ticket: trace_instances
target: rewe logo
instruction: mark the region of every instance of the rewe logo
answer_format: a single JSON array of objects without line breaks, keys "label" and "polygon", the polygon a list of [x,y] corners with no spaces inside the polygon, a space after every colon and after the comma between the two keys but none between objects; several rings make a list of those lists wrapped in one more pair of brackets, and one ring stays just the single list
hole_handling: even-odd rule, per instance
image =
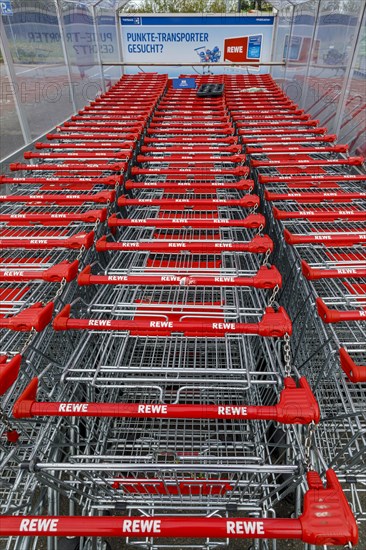
[{"label": "rewe logo", "polygon": [[237,62],[258,61],[260,60],[261,46],[261,35],[256,36],[246,36],[224,39],[224,61]]}]

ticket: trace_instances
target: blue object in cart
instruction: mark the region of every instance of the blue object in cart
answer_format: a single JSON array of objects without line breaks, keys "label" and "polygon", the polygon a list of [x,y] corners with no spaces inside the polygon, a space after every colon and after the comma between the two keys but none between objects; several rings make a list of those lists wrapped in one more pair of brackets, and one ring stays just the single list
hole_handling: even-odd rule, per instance
[{"label": "blue object in cart", "polygon": [[190,89],[195,89],[196,87],[196,80],[193,78],[174,78],[173,81],[173,89],[183,89],[181,88]]}]

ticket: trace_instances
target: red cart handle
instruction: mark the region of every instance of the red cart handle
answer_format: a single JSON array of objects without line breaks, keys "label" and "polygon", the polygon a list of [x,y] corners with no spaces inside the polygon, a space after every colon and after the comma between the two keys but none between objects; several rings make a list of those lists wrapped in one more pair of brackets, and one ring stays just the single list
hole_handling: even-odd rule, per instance
[{"label": "red cart handle", "polygon": [[140,517],[127,516],[123,517],[60,516],[0,516],[0,536],[75,536],[132,537],[143,538],[150,537],[179,538],[188,536],[195,538],[285,539],[296,539],[309,544],[320,545],[333,545],[358,544],[358,529],[357,524],[334,470],[327,470],[326,475],[327,484],[324,488],[319,474],[313,471],[306,473],[309,488],[304,498],[304,512],[298,519],[268,518],[232,518],[168,516]]},{"label": "red cart handle", "polygon": [[35,202],[61,204],[75,205],[84,204],[90,202],[101,204],[112,203],[115,199],[115,191],[101,191],[94,194],[41,194],[19,195],[0,195],[0,202],[13,202],[17,203],[26,202]]},{"label": "red cart handle", "polygon": [[82,248],[88,249],[93,245],[94,239],[94,231],[87,233],[80,233],[68,238],[27,237],[15,238],[10,237],[0,238],[0,249],[12,248],[21,249],[19,248],[30,249],[48,249],[61,248],[78,250]]},{"label": "red cart handle", "polygon": [[51,322],[53,313],[54,305],[52,301],[44,306],[41,301],[25,309],[12,317],[0,318],[0,328],[4,328],[9,330],[21,332],[29,332],[33,330],[40,332]]},{"label": "red cart handle", "polygon": [[[186,136],[188,131],[191,128],[173,128],[175,129],[148,128],[146,131],[147,135],[152,135],[167,134],[167,133],[175,135],[175,136],[184,135]],[[209,135],[213,133],[217,136],[221,134],[224,135],[231,135],[235,132],[232,127],[228,128],[222,128],[218,129],[212,128],[205,128],[201,127],[194,132],[197,134]],[[192,142],[191,138],[186,140]],[[222,141],[219,138],[218,141]]]},{"label": "red cart handle", "polygon": [[272,135],[277,136],[278,134],[281,138],[281,134],[288,136],[293,135],[298,135],[301,140],[303,139],[303,134],[310,134],[321,135],[327,133],[327,128],[323,127],[301,127],[291,128],[287,127],[285,128],[277,126],[270,126],[267,128],[263,128],[247,127],[244,129],[238,129],[238,134],[241,136],[250,136],[251,134],[255,137],[262,135]]},{"label": "red cart handle", "polygon": [[145,126],[139,124],[127,125],[129,124],[119,125],[114,124],[110,127],[106,124],[86,123],[82,125],[74,124],[74,125],[58,127],[57,130],[59,132],[59,139],[63,139],[66,138],[65,133],[70,133],[74,132],[80,135],[83,133],[100,132],[104,136],[110,136],[106,139],[114,139],[114,137],[119,137],[127,133],[136,133],[140,134]]},{"label": "red cart handle", "polygon": [[246,218],[242,219],[210,218],[203,219],[191,218],[145,218],[140,219],[134,218],[118,218],[117,214],[113,214],[108,220],[108,226],[111,227],[132,227],[130,226],[147,227],[169,228],[181,226],[196,228],[238,227],[242,227],[255,229],[261,226],[265,228],[266,220],[262,214],[249,214]]},{"label": "red cart handle", "polygon": [[126,285],[172,286],[192,286],[229,287],[251,287],[265,289],[273,289],[275,286],[282,287],[282,279],[281,275],[275,266],[261,266],[256,274],[250,277],[214,276],[209,277],[199,276],[175,275],[150,276],[148,275],[135,276],[123,275],[93,275],[91,272],[91,266],[89,265],[79,274],[78,283],[80,286],[97,284]]},{"label": "red cart handle", "polygon": [[17,379],[19,374],[22,358],[22,355],[18,354],[8,360],[8,356],[0,355],[0,396],[5,394],[7,391],[14,383]]},{"label": "red cart handle", "polygon": [[128,153],[135,147],[135,143],[131,141],[111,141],[107,142],[106,141],[93,143],[83,142],[76,143],[70,142],[52,143],[54,144],[39,142],[35,144],[35,148],[39,150],[48,149],[53,150],[74,149],[78,150],[79,149],[101,150],[108,149],[117,150],[120,152],[124,152]]},{"label": "red cart handle", "polygon": [[366,212],[345,209],[341,210],[328,211],[306,210],[300,210],[291,212],[278,209],[277,207],[273,207],[274,218],[280,220],[305,219],[317,222],[342,220],[359,221],[366,221]]},{"label": "red cart handle", "polygon": [[148,321],[136,319],[132,320],[86,319],[70,319],[70,312],[71,306],[67,305],[54,319],[53,326],[54,330],[84,330],[129,331],[132,335],[165,337],[177,333],[182,333],[187,337],[202,337],[221,338],[228,334],[250,334],[265,337],[284,337],[286,333],[292,335],[292,323],[285,310],[280,306],[277,312],[272,307],[267,307],[261,320],[257,323],[214,322],[189,320],[185,321],[168,321],[164,319]]},{"label": "red cart handle", "polygon": [[40,280],[50,282],[61,283],[61,281],[65,280],[69,282],[75,279],[78,273],[78,261],[76,260],[72,262],[64,261],[53,266],[45,270],[28,270],[26,265],[23,267],[17,269],[9,268],[5,270],[0,270],[0,281],[21,282],[25,281]]},{"label": "red cart handle", "polygon": [[182,162],[182,167],[174,165],[168,168],[155,167],[145,168],[131,167],[131,175],[149,175],[153,174],[164,175],[174,175],[185,174],[190,176],[197,175],[205,176],[205,180],[211,175],[231,175],[239,177],[243,177],[249,175],[249,168],[246,166],[241,166],[233,168],[229,168],[215,167],[214,163],[209,165],[205,165],[185,167]]},{"label": "red cart handle", "polygon": [[[74,178],[67,177],[63,178],[55,177],[44,178],[32,177],[14,177],[0,176],[0,184],[40,184],[38,185],[58,184],[61,189],[63,185],[74,184],[78,184],[80,183],[84,185],[88,184],[91,186],[100,185],[115,186],[121,182],[121,176],[112,176],[101,178],[80,178],[72,177]],[[0,197],[3,198],[5,194]]]},{"label": "red cart handle", "polygon": [[93,224],[98,220],[101,222],[105,221],[107,217],[107,208],[97,210],[89,210],[85,212],[75,213],[55,213],[49,212],[45,214],[31,214],[27,213],[23,214],[18,214],[0,215],[0,222],[6,222],[10,225],[28,225],[33,223],[37,223],[40,225],[55,225],[53,226],[67,225],[72,221],[83,222],[89,224]]},{"label": "red cart handle", "polygon": [[302,131],[302,127],[311,127],[311,131],[313,131],[312,127],[318,126],[320,120],[282,120],[273,120],[272,119],[265,121],[251,121],[246,120],[242,122],[236,122],[238,129],[247,128],[253,128],[270,127],[268,128],[277,127],[287,127],[295,126],[298,130]]},{"label": "red cart handle", "polygon": [[366,310],[362,309],[361,310],[341,311],[329,309],[321,298],[317,298],[316,302],[318,313],[324,323],[331,324],[340,322],[353,321],[366,321]]},{"label": "red cart handle", "polygon": [[106,236],[101,237],[96,243],[96,251],[103,252],[110,250],[119,251],[127,251],[138,250],[147,251],[153,253],[174,254],[187,252],[193,254],[221,254],[226,251],[233,252],[246,252],[256,254],[266,253],[268,251],[272,252],[274,247],[273,242],[268,235],[257,235],[250,241],[237,242],[225,241],[212,241],[208,242],[196,241],[174,241],[158,240],[146,242],[142,241],[134,241],[108,242]]},{"label": "red cart handle", "polygon": [[222,144],[220,143],[229,144],[234,144],[238,143],[238,136],[218,137],[210,135],[200,136],[186,136],[179,136],[169,137],[159,136],[155,138],[144,137],[144,143],[147,144],[151,143],[159,145],[167,143],[170,144],[185,144],[206,143],[213,144],[211,143]]},{"label": "red cart handle", "polygon": [[294,234],[284,228],[284,236],[287,243],[292,245],[301,244],[307,244],[316,243],[323,244],[330,247],[351,246],[360,243],[366,244],[366,232],[353,233],[351,232],[347,233],[341,232],[334,234],[307,234],[303,235],[299,234]]},{"label": "red cart handle", "polygon": [[119,197],[118,204],[120,207],[127,206],[158,206],[165,209],[176,209],[181,210],[187,208],[191,208],[197,210],[205,210],[216,209],[221,206],[225,206],[247,208],[251,208],[259,206],[260,200],[257,195],[247,195],[239,199],[176,199],[131,199],[125,196]]},{"label": "red cart handle", "polygon": [[191,155],[187,153],[183,153],[181,154],[169,154],[166,156],[153,156],[137,155],[136,160],[140,163],[173,162],[177,162],[181,163],[185,161],[196,162],[205,162],[209,161],[238,163],[243,164],[246,159],[246,155],[234,155],[224,156],[219,153],[217,154],[199,154]]},{"label": "red cart handle", "polygon": [[302,144],[307,143],[327,143],[336,141],[338,135],[327,135],[323,136],[319,135],[315,135],[311,136],[307,135],[297,135],[299,136],[289,135],[286,136],[282,135],[273,134],[269,135],[260,137],[256,136],[251,137],[242,137],[241,140],[243,144],[258,144],[262,146],[264,144],[275,144],[282,143],[283,145],[288,144],[298,143]]},{"label": "red cart handle", "polygon": [[215,193],[217,189],[235,189],[244,191],[248,191],[254,188],[254,180],[244,179],[243,180],[231,182],[218,182],[214,181],[210,182],[190,181],[154,182],[156,181],[148,182],[136,182],[128,179],[125,184],[125,190],[136,189],[144,189],[157,188],[172,191],[175,193],[184,193],[188,190],[197,193]]},{"label": "red cart handle", "polygon": [[283,181],[290,181],[298,183],[309,183],[309,181],[313,181],[321,183],[339,182],[346,181],[366,181],[366,175],[350,174],[341,174],[334,176],[325,175],[319,174],[310,174],[305,176],[289,175],[282,175],[270,176],[258,175],[258,181],[263,184],[268,183]]},{"label": "red cart handle", "polygon": [[66,135],[61,135],[58,133],[50,133],[46,135],[47,139],[51,141],[54,140],[60,140],[62,139],[82,141],[90,141],[98,143],[102,141],[109,141],[117,139],[119,140],[134,141],[138,140],[139,136],[139,132],[131,132],[121,131],[118,138],[114,136],[111,137],[109,133],[104,132],[102,133],[98,133],[86,132],[82,134],[78,133],[70,133]]},{"label": "red cart handle", "polygon": [[341,367],[351,382],[356,383],[366,383],[366,365],[362,366],[355,363],[348,353],[345,348],[340,348],[339,355],[340,353],[340,359]]},{"label": "red cart handle", "polygon": [[306,261],[302,260],[301,263],[302,272],[308,280],[330,279],[339,278],[362,278],[366,277],[366,268],[347,268],[325,269],[314,268],[309,265]]},{"label": "red cart handle", "polygon": [[127,163],[119,163],[113,162],[109,163],[105,162],[95,162],[89,163],[81,162],[79,163],[48,164],[47,163],[34,165],[32,164],[12,163],[9,165],[11,171],[25,170],[26,171],[37,171],[41,170],[54,171],[94,171],[92,170],[121,172],[126,170],[128,165]]},{"label": "red cart handle", "polygon": [[273,406],[228,405],[191,405],[169,404],[113,403],[76,403],[58,402],[40,403],[36,401],[38,382],[38,378],[33,379],[15,403],[13,409],[13,417],[18,418],[30,418],[38,416],[47,416],[102,417],[157,418],[183,418],[245,420],[263,420],[274,421],[286,424],[308,424],[312,422],[318,423],[320,419],[320,411],[316,400],[305,377],[300,378],[298,387],[294,378],[286,377],[284,381],[284,388],[281,392],[278,404]]},{"label": "red cart handle", "polygon": [[251,165],[254,167],[277,166],[296,166],[300,165],[309,166],[344,165],[355,166],[362,165],[364,161],[364,157],[352,157],[336,159],[332,158],[322,159],[297,159],[289,154],[289,158],[286,160],[282,159],[270,158],[267,160],[259,160],[251,159]]},{"label": "red cart handle", "polygon": [[[309,193],[306,192],[302,193],[295,192],[289,193],[275,193],[265,190],[265,199],[269,201],[293,201],[299,203],[313,203],[313,204],[325,202],[332,203],[346,203],[350,201],[362,199],[366,198],[366,192],[349,192],[336,191]],[[321,188],[320,184],[316,187]]]},{"label": "red cart handle", "polygon": [[195,145],[197,144],[190,145],[184,144],[180,145],[162,144],[159,143],[153,146],[142,146],[140,149],[141,153],[161,153],[159,154],[172,153],[184,154],[186,153],[194,155],[200,153],[224,155],[230,153],[239,153],[243,150],[241,145],[209,145],[211,144],[203,145]]},{"label": "red cart handle", "polygon": [[92,151],[88,152],[84,151],[76,151],[71,152],[41,153],[36,153],[28,152],[24,153],[24,158],[27,159],[37,158],[38,159],[81,159],[103,159],[101,160],[110,159],[118,159],[129,160],[131,157],[131,151],[120,152],[108,151]]},{"label": "red cart handle", "polygon": [[265,145],[258,148],[250,146],[246,147],[246,152],[249,154],[278,153],[294,153],[299,152],[307,154],[322,153],[346,153],[350,147],[347,145],[338,144],[333,146],[315,146],[291,145],[274,146]]}]

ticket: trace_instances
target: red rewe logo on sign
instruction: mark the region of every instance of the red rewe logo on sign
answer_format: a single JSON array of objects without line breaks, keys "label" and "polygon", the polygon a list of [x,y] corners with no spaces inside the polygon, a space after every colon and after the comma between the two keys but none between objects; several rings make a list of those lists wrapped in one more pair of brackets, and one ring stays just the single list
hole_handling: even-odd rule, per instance
[{"label": "red rewe logo on sign", "polygon": [[229,38],[224,40],[224,61],[236,62],[259,61],[259,58],[248,58],[248,41],[249,37],[245,36],[241,37]]}]

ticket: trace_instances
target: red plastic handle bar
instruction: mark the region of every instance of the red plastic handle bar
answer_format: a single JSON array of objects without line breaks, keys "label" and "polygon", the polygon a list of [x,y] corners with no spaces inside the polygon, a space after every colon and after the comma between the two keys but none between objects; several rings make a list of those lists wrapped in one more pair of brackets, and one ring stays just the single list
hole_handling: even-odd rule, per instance
[{"label": "red plastic handle bar", "polygon": [[302,143],[325,143],[334,142],[338,136],[334,135],[328,135],[324,136],[316,135],[312,136],[306,135],[300,135],[296,136],[290,135],[285,136],[281,135],[269,135],[261,137],[256,136],[244,137],[241,138],[243,144],[268,144],[272,143],[276,144],[281,143],[285,144]]},{"label": "red plastic handle bar", "polygon": [[296,156],[289,155],[288,160],[281,159],[271,158],[267,160],[259,160],[251,159],[251,163],[253,167],[276,166],[294,166],[301,165],[311,166],[342,165],[355,166],[362,165],[364,161],[364,157],[352,157],[336,159],[332,158],[326,159],[296,159]]},{"label": "red plastic handle bar", "polygon": [[213,255],[221,254],[226,251],[233,252],[246,252],[256,254],[266,253],[268,251],[273,251],[273,242],[268,235],[257,235],[250,241],[237,242],[225,241],[212,241],[208,242],[192,241],[175,241],[157,240],[148,242],[138,241],[108,242],[105,236],[100,238],[96,243],[96,249],[98,252],[113,251],[127,251],[138,250],[147,251],[153,253],[172,254],[176,254],[185,252],[193,254],[208,254]]},{"label": "red plastic handle bar", "polygon": [[26,237],[14,238],[10,237],[0,238],[0,249],[12,248],[21,249],[19,248],[28,249],[48,249],[61,248],[78,250],[84,246],[87,250],[93,245],[94,239],[94,231],[87,233],[81,233],[71,236],[73,237],[60,238]]},{"label": "red plastic handle bar", "polygon": [[51,212],[44,214],[18,214],[0,215],[0,222],[7,222],[12,224],[27,225],[30,223],[36,223],[44,225],[66,225],[73,221],[77,221],[92,224],[98,220],[101,222],[105,221],[107,217],[107,209],[102,209],[98,210],[89,210],[85,212],[75,213],[58,213],[54,214]]},{"label": "red plastic handle bar", "polygon": [[[123,125],[125,120],[131,121],[131,115],[123,115],[123,114],[107,116],[99,115],[89,115],[88,113],[83,115],[76,115],[72,116],[70,120],[63,123],[64,126],[68,126],[74,123],[82,123],[85,121],[94,121],[102,123],[105,121],[107,122],[112,119],[112,120],[117,122],[117,124],[119,120]],[[146,121],[147,117],[145,114],[134,114],[134,120],[140,121]]]},{"label": "red plastic handle bar", "polygon": [[35,148],[39,150],[46,149],[54,150],[73,149],[83,149],[100,150],[108,149],[117,150],[124,153],[128,153],[135,147],[135,143],[131,141],[111,141],[107,142],[103,141],[104,142],[96,142],[95,144],[91,144],[87,142],[82,142],[76,143],[70,142],[53,143],[55,144],[45,143],[39,142],[35,144]]},{"label": "red plastic handle bar", "polygon": [[9,360],[6,355],[0,355],[0,396],[5,394],[8,390],[14,383],[17,379],[19,374],[22,358],[21,354],[17,354]]},{"label": "red plastic handle bar", "polygon": [[13,409],[13,417],[18,418],[30,418],[38,416],[57,416],[92,417],[165,418],[255,420],[262,420],[275,421],[285,424],[308,424],[312,422],[318,423],[320,419],[320,412],[319,407],[308,383],[304,377],[300,378],[298,387],[294,378],[286,377],[284,381],[284,388],[281,392],[279,402],[274,406],[224,405],[191,405],[169,404],[109,403],[78,403],[58,402],[40,403],[36,401],[38,382],[38,378],[33,379],[15,403]]},{"label": "red plastic handle bar", "polygon": [[62,158],[70,159],[103,159],[101,160],[110,159],[118,159],[129,160],[131,157],[131,151],[118,152],[92,151],[87,152],[85,151],[74,151],[72,152],[40,153],[36,153],[28,152],[24,153],[24,158],[27,159],[35,158],[40,159],[64,159]]},{"label": "red plastic handle bar", "polygon": [[78,261],[76,260],[72,262],[64,261],[53,266],[45,270],[29,270],[26,265],[17,269],[10,268],[5,270],[0,270],[0,281],[21,282],[25,281],[40,280],[59,283],[63,280],[69,282],[75,279],[78,273]]},{"label": "red plastic handle bar", "polygon": [[139,168],[135,167],[131,168],[131,175],[148,175],[152,174],[167,175],[183,174],[190,175],[205,175],[205,179],[207,179],[209,175],[215,174],[220,175],[231,175],[239,177],[245,176],[249,174],[249,168],[246,166],[241,166],[233,168],[223,168],[217,167],[213,164],[207,165],[202,165],[183,168],[185,167],[174,166],[167,168],[156,167],[146,168]]},{"label": "red plastic handle bar", "polygon": [[71,306],[67,305],[54,319],[53,326],[54,330],[86,330],[127,331],[134,335],[147,336],[169,336],[174,333],[182,333],[187,337],[212,337],[216,338],[223,337],[228,334],[250,334],[265,337],[284,337],[286,333],[292,335],[292,322],[282,306],[276,312],[272,307],[267,307],[261,320],[257,323],[212,322],[208,321],[178,321],[156,320],[149,321],[141,320],[78,319],[70,319],[70,312]]},{"label": "red plastic handle bar", "polygon": [[357,365],[346,350],[344,347],[339,349],[341,367],[349,379],[354,383],[366,383],[366,365],[362,366],[361,365]]},{"label": "red plastic handle bar", "polygon": [[[90,184],[91,186],[100,185],[114,186],[122,181],[120,177],[115,175],[111,176],[102,178],[93,178],[95,179],[88,178],[64,177],[66,178],[52,177],[47,178],[29,177],[16,177],[12,178],[4,176],[0,176],[0,184],[33,184],[35,183],[40,185],[49,184],[58,184],[61,189],[63,185],[74,184]],[[6,195],[1,195],[1,201],[5,196]]]},{"label": "red plastic handle bar", "polygon": [[362,212],[353,210],[341,210],[327,211],[305,210],[300,210],[296,212],[289,212],[273,207],[274,218],[280,220],[305,219],[318,222],[335,221],[341,219],[341,220],[360,221],[366,221],[366,211]]},{"label": "red plastic handle bar", "polygon": [[91,132],[75,133],[77,132],[61,135],[58,133],[53,134],[51,133],[47,134],[47,139],[51,141],[54,140],[63,140],[61,139],[84,141],[90,141],[98,143],[101,141],[123,140],[136,140],[140,137],[138,132],[133,133],[120,130],[118,137],[113,134],[112,138],[110,133],[106,132],[96,133]]},{"label": "red plastic handle bar", "polygon": [[169,145],[159,144],[154,146],[142,146],[140,149],[141,153],[157,153],[161,154],[172,153],[196,155],[197,154],[204,153],[207,155],[212,154],[223,155],[227,155],[230,153],[239,153],[243,150],[241,145],[209,145],[211,144],[203,145],[189,145],[185,144],[181,145]]},{"label": "red plastic handle bar", "polygon": [[196,228],[238,227],[252,228],[253,229],[265,226],[266,220],[264,216],[260,214],[249,214],[246,218],[242,219],[210,218],[203,219],[191,218],[147,218],[143,219],[131,218],[118,218],[116,214],[113,214],[108,220],[109,227],[128,227],[135,226],[142,227],[146,226],[148,227],[169,228],[182,226]]},{"label": "red plastic handle bar", "polygon": [[131,180],[127,180],[124,186],[126,190],[135,189],[144,189],[157,188],[176,193],[186,192],[186,190],[203,193],[215,193],[217,189],[235,189],[244,191],[248,191],[254,188],[254,184],[253,180],[246,179],[244,180],[229,182],[219,182],[213,181],[208,183],[202,182],[194,182],[190,181],[182,182],[168,182],[170,181],[163,182],[135,182]]},{"label": "red plastic handle bar", "polygon": [[113,130],[107,127],[103,124],[86,124],[79,125],[75,123],[75,124],[68,126],[59,126],[56,131],[60,132],[59,137],[62,138],[66,137],[62,134],[65,132],[69,133],[74,132],[87,133],[94,132],[98,132],[102,129],[102,133],[111,135],[118,134],[124,134],[128,132],[133,133],[139,133],[143,130],[144,126],[143,124],[123,124],[119,125],[115,124],[113,126]]},{"label": "red plastic handle bar", "polygon": [[321,298],[317,298],[316,302],[318,313],[324,323],[331,324],[340,322],[353,321],[366,321],[366,309],[358,310],[344,311],[340,311],[332,309],[329,309]]},{"label": "red plastic handle bar", "polygon": [[284,236],[287,243],[292,245],[303,244],[320,243],[330,247],[335,246],[335,247],[344,246],[352,246],[359,243],[366,244],[366,232],[352,233],[341,232],[330,234],[307,234],[303,235],[299,234],[294,234],[284,228]]},{"label": "red plastic handle bar", "polygon": [[41,301],[25,309],[12,317],[0,318],[0,328],[4,328],[9,330],[21,332],[28,332],[34,329],[38,332],[40,332],[51,322],[53,313],[54,303],[50,302],[44,306]]},{"label": "red plastic handle bar", "polygon": [[37,171],[41,170],[54,171],[91,171],[95,170],[102,171],[110,171],[119,172],[127,170],[127,163],[118,163],[96,162],[91,163],[79,162],[81,163],[45,164],[47,163],[35,165],[31,164],[11,163],[10,168],[11,171],[25,170],[28,171]]},{"label": "red plastic handle bar", "polygon": [[166,143],[171,144],[190,144],[199,143],[234,144],[238,143],[238,136],[218,137],[210,135],[200,136],[186,136],[178,136],[170,137],[158,136],[155,138],[144,137],[144,143],[147,144],[151,143],[156,144],[162,144]]},{"label": "red plastic handle bar", "polygon": [[70,205],[75,205],[84,204],[91,202],[101,204],[109,203],[115,201],[115,191],[101,191],[94,194],[43,194],[21,195],[0,195],[0,203],[3,202],[7,203],[12,202],[18,203],[25,202],[36,202],[60,204],[66,203]]},{"label": "red plastic handle bar", "polygon": [[[184,127],[182,128],[164,128],[166,129],[158,128],[148,128],[146,132],[149,135],[164,135],[169,134],[178,135],[184,135],[186,136],[191,127]],[[200,127],[195,130],[194,134],[210,135],[214,134],[216,138],[219,134],[226,135],[233,135],[234,131],[233,127],[223,128],[216,128],[212,127],[206,128],[200,126]],[[191,141],[189,138],[187,141]]]},{"label": "red plastic handle bar", "polygon": [[191,517],[183,516],[169,517],[165,516],[143,517],[126,516],[122,517],[74,516],[0,516],[0,536],[40,536],[135,537],[139,538],[154,537],[175,538],[180,537],[205,538],[271,539],[300,540],[305,543],[317,545],[333,545],[358,544],[358,529],[357,524],[334,470],[327,470],[326,475],[327,485],[324,487],[319,474],[313,471],[306,473],[309,488],[304,498],[304,512],[298,519],[268,518],[239,518]]},{"label": "red plastic handle bar", "polygon": [[301,262],[302,272],[308,280],[330,279],[339,278],[366,278],[366,268],[344,268],[324,269],[314,268],[309,265],[306,261],[302,260]]},{"label": "red plastic handle bar", "polygon": [[258,181],[263,184],[281,181],[288,181],[299,183],[307,183],[313,181],[320,183],[326,183],[347,181],[366,181],[366,175],[350,174],[341,174],[334,176],[318,174],[311,174],[304,176],[291,175],[287,175],[265,176],[260,174],[258,177]]},{"label": "red plastic handle bar", "polygon": [[188,199],[129,199],[128,197],[124,196],[119,197],[118,204],[120,207],[127,206],[158,206],[165,209],[176,209],[180,210],[186,208],[191,208],[197,210],[201,210],[216,209],[221,206],[225,206],[247,208],[252,208],[260,205],[260,200],[258,196],[249,194],[239,199]]},{"label": "red plastic handle bar", "polygon": [[303,134],[308,134],[321,135],[326,133],[327,128],[321,127],[304,127],[290,128],[288,127],[284,128],[277,126],[273,126],[266,128],[259,128],[247,127],[244,129],[238,129],[238,134],[242,136],[250,136],[251,134],[256,138],[261,135],[278,136],[284,135],[288,136],[299,135],[302,139]]},{"label": "red plastic handle bar", "polygon": [[304,127],[315,127],[319,125],[319,120],[273,120],[272,119],[265,121],[254,121],[246,120],[243,122],[235,122],[239,130],[243,128],[279,127],[289,127],[294,126],[300,130]]},{"label": "red plastic handle bar", "polygon": [[347,192],[337,191],[331,192],[302,193],[298,192],[284,193],[275,193],[265,190],[265,199],[269,201],[291,201],[299,203],[313,203],[313,204],[325,202],[330,203],[347,203],[355,200],[366,199],[366,192]]},{"label": "red plastic handle bar", "polygon": [[223,155],[219,153],[215,154],[198,154],[192,155],[188,153],[176,154],[169,154],[169,152],[163,156],[153,156],[137,155],[136,160],[140,163],[175,162],[181,163],[185,161],[195,162],[208,162],[206,161],[225,162],[238,163],[243,164],[246,159],[246,155]]},{"label": "red plastic handle bar", "polygon": [[173,286],[180,286],[241,287],[251,287],[265,289],[272,289],[276,286],[282,287],[282,278],[279,272],[275,266],[261,266],[256,274],[250,277],[214,276],[205,277],[201,276],[171,275],[154,276],[144,275],[139,276],[119,275],[93,275],[91,272],[91,266],[88,266],[79,274],[78,281],[79,286],[98,284],[125,285]]},{"label": "red plastic handle bar", "polygon": [[[296,121],[299,123],[309,120],[311,118],[309,114],[295,114],[294,111],[287,114],[281,113],[277,114],[275,110],[270,116],[270,121],[273,122],[278,121],[282,122],[289,121]],[[240,125],[237,127],[243,127],[245,121],[250,121],[263,122],[264,117],[262,112],[247,113],[249,111],[245,111],[235,115],[232,111],[232,119]]]},{"label": "red plastic handle bar", "polygon": [[248,146],[245,151],[249,154],[277,153],[294,153],[299,152],[308,154],[321,153],[346,153],[350,146],[338,144],[333,146],[317,146],[289,145],[285,146],[275,145],[271,146],[269,145],[263,146],[259,149],[255,147]]}]

